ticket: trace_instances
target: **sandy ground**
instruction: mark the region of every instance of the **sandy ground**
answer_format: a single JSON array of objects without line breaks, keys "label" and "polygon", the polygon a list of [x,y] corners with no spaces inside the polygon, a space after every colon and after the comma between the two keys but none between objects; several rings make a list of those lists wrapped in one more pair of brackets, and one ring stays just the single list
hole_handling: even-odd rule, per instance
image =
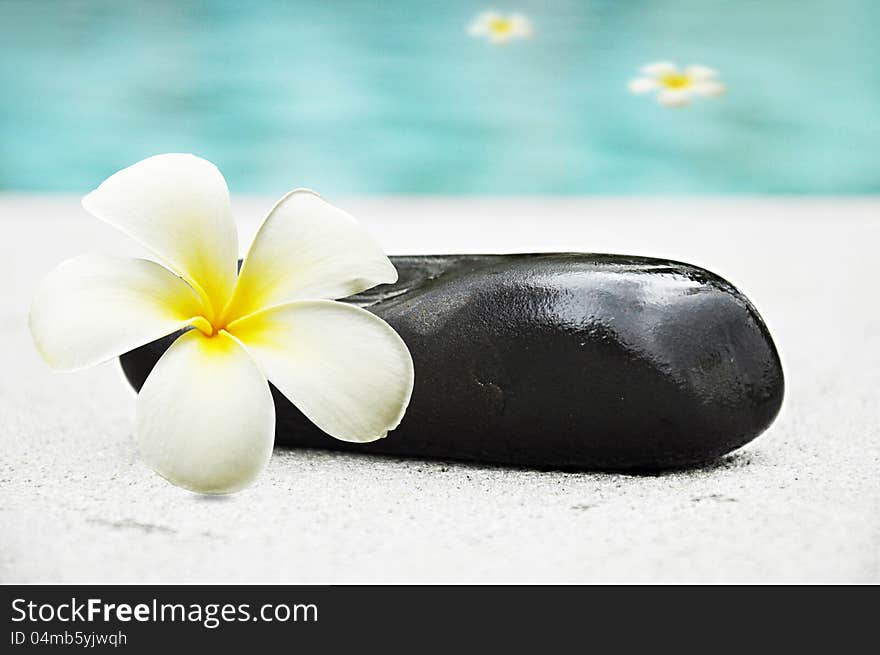
[{"label": "sandy ground", "polygon": [[[880,299],[876,261],[880,238],[880,199],[551,200],[354,199],[339,201],[373,229],[391,253],[553,251],[623,252],[683,259],[723,274],[753,299],[775,336],[787,375],[787,395],[780,418],[762,437],[712,467],[656,476],[560,473],[279,449],[256,487],[229,498],[200,497],[170,486],[139,463],[132,439],[133,396],[115,362],[74,374],[51,373],[33,350],[26,327],[27,308],[37,280],[61,259],[89,250],[138,253],[125,239],[80,210],[77,199],[0,196],[0,253],[6,272],[0,319],[0,582],[280,582],[303,583],[388,582],[880,582]],[[245,245],[273,198],[235,200]]]}]

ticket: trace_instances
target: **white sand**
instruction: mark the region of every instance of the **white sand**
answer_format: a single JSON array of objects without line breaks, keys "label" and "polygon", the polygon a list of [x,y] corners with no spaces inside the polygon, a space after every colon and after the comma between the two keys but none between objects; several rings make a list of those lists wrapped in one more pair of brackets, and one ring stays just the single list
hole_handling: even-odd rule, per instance
[{"label": "white sand", "polygon": [[[700,264],[730,279],[751,297],[776,337],[787,375],[787,395],[780,418],[763,437],[712,468],[652,477],[544,472],[279,449],[258,486],[230,498],[203,498],[169,486],[139,463],[132,440],[133,397],[115,363],[75,374],[53,373],[37,358],[26,329],[27,306],[37,280],[61,259],[88,250],[137,252],[126,241],[79,209],[77,199],[0,196],[0,256],[5,270],[0,339],[0,581],[35,582],[533,582],[880,581],[880,257],[880,200],[519,200],[375,199],[340,202],[372,227],[392,253],[574,250],[655,255]],[[246,239],[274,198],[237,202]]]}]

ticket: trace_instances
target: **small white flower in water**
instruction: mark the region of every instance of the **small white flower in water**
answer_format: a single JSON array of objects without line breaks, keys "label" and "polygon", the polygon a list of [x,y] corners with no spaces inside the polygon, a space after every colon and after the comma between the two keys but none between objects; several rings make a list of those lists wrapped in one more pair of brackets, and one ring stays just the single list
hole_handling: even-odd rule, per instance
[{"label": "small white flower in water", "polygon": [[516,13],[505,15],[492,10],[479,14],[469,26],[468,31],[471,36],[488,38],[490,42],[497,44],[506,43],[513,39],[530,37],[533,32],[531,22],[526,16]]},{"label": "small white flower in water", "polygon": [[645,66],[640,69],[642,76],[634,79],[629,84],[630,91],[635,94],[644,94],[656,91],[658,104],[671,107],[680,107],[688,104],[693,96],[715,97],[725,93],[725,86],[717,81],[718,72],[705,66],[691,65],[681,71],[675,64],[668,62],[657,62]]},{"label": "small white flower in water", "polygon": [[399,335],[383,320],[363,309],[336,300],[397,279],[397,271],[372,237],[350,216],[307,189],[285,195],[266,216],[237,274],[238,242],[226,182],[215,165],[191,155],[170,154],[151,157],[113,175],[82,200],[86,210],[118,228],[151,250],[161,262],[88,254],[66,261],[50,272],[35,296],[29,317],[36,348],[53,368],[72,370],[99,363],[185,328],[156,364],[137,398],[136,435],[142,457],[154,470],[173,484],[202,493],[232,493],[250,484],[266,466],[273,450],[275,423],[274,406],[267,378],[321,430],[342,441],[369,442],[383,437],[400,423],[412,393],[414,373],[411,355]]}]

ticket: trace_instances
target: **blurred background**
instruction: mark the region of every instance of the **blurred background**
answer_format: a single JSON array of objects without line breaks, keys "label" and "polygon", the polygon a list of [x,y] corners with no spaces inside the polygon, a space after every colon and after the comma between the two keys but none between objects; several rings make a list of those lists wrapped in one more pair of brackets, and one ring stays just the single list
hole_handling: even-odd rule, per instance
[{"label": "blurred background", "polygon": [[[234,193],[279,193],[296,186],[310,186],[326,194],[562,195],[751,194],[874,194],[880,192],[880,5],[876,0],[583,0],[508,3],[447,0],[200,2],[85,0],[71,2],[0,0],[0,191],[84,192],[118,169],[150,155],[170,151],[191,151],[218,163]],[[660,107],[652,96],[632,96],[626,87],[642,65],[659,59],[715,67],[729,93],[678,109]],[[499,45],[467,34],[474,16],[489,8],[525,13],[534,25],[533,37]]]}]

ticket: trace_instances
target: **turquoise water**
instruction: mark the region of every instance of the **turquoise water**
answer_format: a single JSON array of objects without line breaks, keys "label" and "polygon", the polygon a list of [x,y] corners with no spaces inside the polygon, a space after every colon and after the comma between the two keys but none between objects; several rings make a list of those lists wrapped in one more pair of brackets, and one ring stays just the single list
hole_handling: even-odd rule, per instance
[{"label": "turquoise water", "polygon": [[[219,164],[234,192],[280,193],[294,186],[309,186],[328,194],[420,193],[433,194],[859,194],[880,193],[880,4],[877,0],[742,0],[499,2],[389,0],[382,2],[61,2],[0,0],[0,190],[85,192],[119,167],[166,150],[196,152]],[[664,59],[718,68],[729,94],[681,109],[660,108],[651,98],[631,96],[625,86],[641,64]],[[469,37],[465,28],[477,12],[490,6],[527,13],[534,25],[534,38],[500,47]]]}]

